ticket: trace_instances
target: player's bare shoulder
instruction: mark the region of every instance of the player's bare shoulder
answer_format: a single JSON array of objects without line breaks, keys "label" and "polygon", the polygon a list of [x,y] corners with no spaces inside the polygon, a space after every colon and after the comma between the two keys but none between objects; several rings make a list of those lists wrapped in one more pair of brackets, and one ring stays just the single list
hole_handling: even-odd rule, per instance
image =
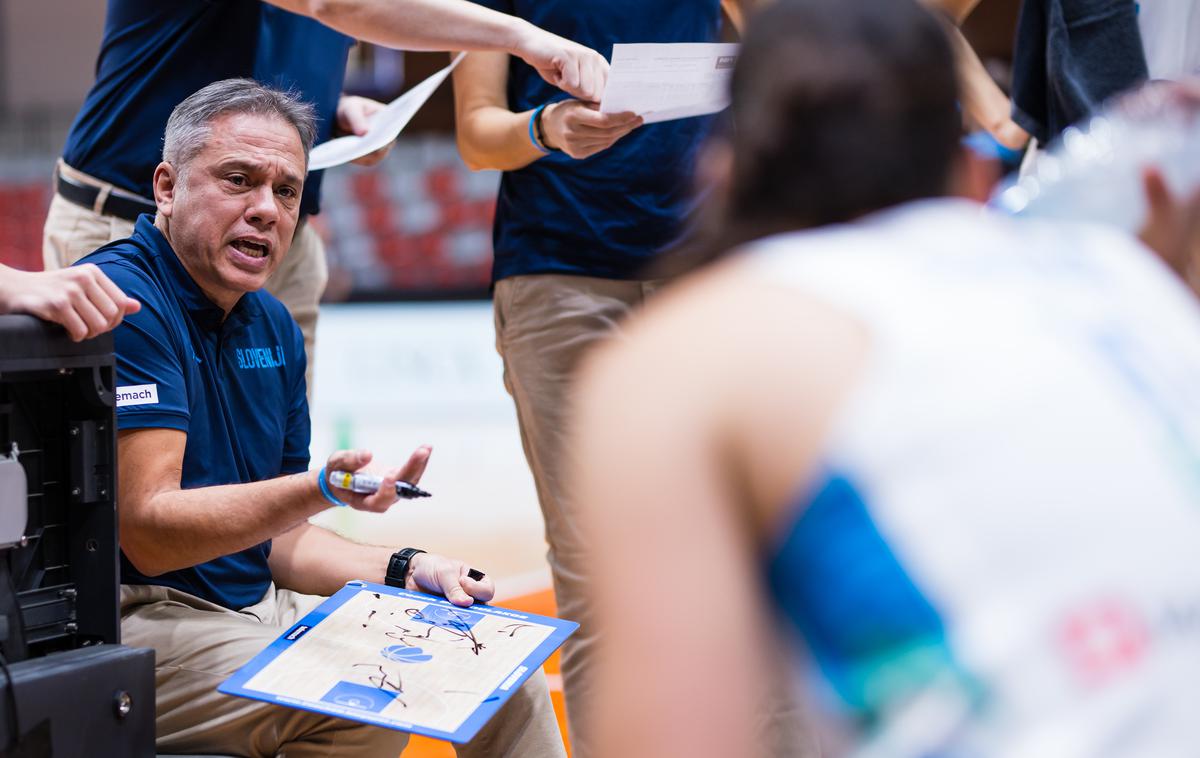
[{"label": "player's bare shoulder", "polygon": [[735,256],[668,287],[625,325],[622,335],[595,352],[581,370],[580,397],[594,423],[610,423],[627,408],[633,414],[644,414],[649,407],[661,422],[673,426],[678,434],[707,436],[723,448],[740,451],[733,465],[748,469],[738,478],[762,488],[752,499],[767,508],[791,496],[810,462],[815,461],[832,417],[861,372],[870,348],[867,332],[855,318],[815,296],[771,278],[751,259]]}]

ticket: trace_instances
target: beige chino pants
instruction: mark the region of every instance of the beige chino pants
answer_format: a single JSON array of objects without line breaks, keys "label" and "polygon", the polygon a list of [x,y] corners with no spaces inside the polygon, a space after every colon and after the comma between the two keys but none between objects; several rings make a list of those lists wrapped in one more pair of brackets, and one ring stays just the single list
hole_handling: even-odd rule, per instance
[{"label": "beige chino pants", "polygon": [[[586,719],[595,684],[595,651],[598,635],[587,592],[588,550],[620,548],[616,546],[590,545],[583,532],[578,504],[567,490],[565,478],[570,464],[569,427],[577,370],[584,355],[604,340],[620,338],[622,322],[665,285],[666,281],[628,281],[564,275],[529,275],[506,278],[497,282],[494,293],[495,342],[504,364],[504,383],[515,403],[524,451],[532,473],[545,522],[545,533],[559,616],[581,623],[580,629],[563,645],[561,664],[573,758],[594,757],[592,730]],[[787,667],[781,667],[760,708],[761,753],[795,758],[820,754],[791,689]]]},{"label": "beige chino pants", "polygon": [[[304,337],[307,360],[306,378],[310,403],[312,399],[313,377],[315,358],[315,334],[320,300],[328,279],[324,242],[311,224],[303,222],[297,227],[292,244],[283,261],[266,283],[266,289],[283,303],[299,325]],[[43,258],[45,269],[50,270],[68,266],[107,243],[130,236],[135,223],[79,206],[56,194],[52,200],[43,234]],[[102,188],[101,202],[107,192],[125,193],[109,184],[77,170],[59,161],[57,171],[76,182]]]},{"label": "beige chino pants", "polygon": [[582,625],[561,649],[561,664],[573,758],[589,758],[590,731],[586,719],[586,706],[594,683],[593,654],[597,635],[586,590],[587,546],[575,501],[566,491],[568,419],[575,372],[583,355],[601,341],[617,335],[621,321],[643,302],[662,282],[616,280],[566,275],[528,275],[505,278],[495,284],[494,311],[497,349],[503,360],[505,385],[515,403],[525,455],[533,475],[544,520],[548,554],[559,615]]},{"label": "beige chino pants", "polygon": [[[408,734],[310,712],[219,694],[216,687],[326,598],[270,588],[261,602],[236,612],[177,590],[151,585],[123,585],[121,594],[122,644],[156,650],[157,748],[162,753],[211,753],[235,756],[302,758],[340,756],[395,758],[407,745]],[[454,746],[462,758],[564,758],[565,752],[544,677],[540,672],[519,689],[470,744]]]}]

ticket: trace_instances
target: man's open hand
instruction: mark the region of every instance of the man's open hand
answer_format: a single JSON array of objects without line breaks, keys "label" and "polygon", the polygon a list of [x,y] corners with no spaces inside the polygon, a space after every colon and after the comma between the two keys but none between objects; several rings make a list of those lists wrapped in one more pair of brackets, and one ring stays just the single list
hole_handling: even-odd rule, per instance
[{"label": "man's open hand", "polygon": [[[333,489],[334,495],[347,505],[358,510],[380,513],[386,511],[399,499],[395,489],[396,483],[400,481],[416,484],[420,479],[425,469],[431,454],[431,447],[423,445],[417,448],[404,466],[387,470],[381,473],[382,481],[378,490],[370,494],[361,494],[338,488]],[[363,470],[372,460],[372,452],[365,450],[348,450],[335,452],[326,462],[326,474],[335,471],[342,471],[352,473]]]}]

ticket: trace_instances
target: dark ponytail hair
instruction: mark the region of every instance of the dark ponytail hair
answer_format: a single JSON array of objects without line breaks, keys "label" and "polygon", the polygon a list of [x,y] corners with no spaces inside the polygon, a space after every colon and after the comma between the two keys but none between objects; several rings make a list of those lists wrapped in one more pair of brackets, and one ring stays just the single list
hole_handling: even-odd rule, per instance
[{"label": "dark ponytail hair", "polygon": [[953,51],[943,21],[911,0],[778,0],[753,17],[743,41],[741,56],[732,79],[732,123],[709,149],[730,149],[733,158],[727,186],[714,193],[700,223],[697,240],[666,259],[667,274],[694,267],[747,241],[775,233],[848,221],[870,212],[912,200],[945,194],[961,131]]}]

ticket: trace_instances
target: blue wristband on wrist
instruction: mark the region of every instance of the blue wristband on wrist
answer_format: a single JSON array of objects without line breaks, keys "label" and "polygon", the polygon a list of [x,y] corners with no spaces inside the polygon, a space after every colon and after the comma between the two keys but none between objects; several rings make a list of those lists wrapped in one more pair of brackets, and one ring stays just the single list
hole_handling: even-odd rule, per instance
[{"label": "blue wristband on wrist", "polygon": [[333,494],[327,479],[327,472],[324,466],[319,473],[319,486],[321,493],[326,500],[335,506],[346,507],[347,503],[341,501]]},{"label": "blue wristband on wrist", "polygon": [[543,111],[549,103],[544,103],[536,108],[532,113],[529,121],[528,128],[529,138],[534,147],[544,154],[548,155],[554,152],[540,142],[535,131],[535,127]]}]

